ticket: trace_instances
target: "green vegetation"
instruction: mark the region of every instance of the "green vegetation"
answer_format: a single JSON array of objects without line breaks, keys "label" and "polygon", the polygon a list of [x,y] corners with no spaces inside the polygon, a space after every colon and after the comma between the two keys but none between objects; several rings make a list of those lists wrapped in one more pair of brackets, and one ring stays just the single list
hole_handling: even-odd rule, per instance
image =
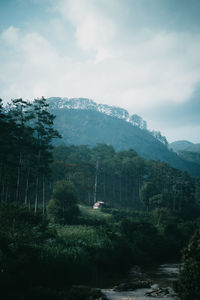
[{"label": "green vegetation", "polygon": [[[75,284],[85,284],[98,285],[99,279],[112,277],[112,274],[127,272],[133,264],[145,265],[180,258],[181,249],[186,246],[194,231],[199,228],[200,216],[200,179],[191,177],[188,173],[172,168],[164,162],[143,160],[133,149],[118,152],[111,146],[99,144],[92,148],[85,146],[67,146],[63,144],[57,147],[52,148],[52,140],[60,135],[53,128],[54,116],[48,112],[46,99],[37,99],[31,104],[20,99],[13,101],[10,107],[4,108],[0,101],[0,140],[1,144],[0,163],[0,286],[4,299],[51,299],[62,300],[67,298],[71,286]],[[197,232],[184,255],[185,264],[180,276],[180,286],[186,285],[182,293],[183,300],[187,300],[190,294],[196,300],[195,295],[190,293],[190,282],[187,276],[191,271],[195,294],[198,290],[196,277],[199,273],[199,237]],[[103,201],[106,205],[100,210],[92,209],[94,201]]]},{"label": "green vegetation", "polygon": [[192,299],[195,300],[199,300],[200,298],[200,286],[199,282],[200,274],[200,231],[198,228],[194,234],[187,248],[184,249],[183,256],[183,265],[179,275],[179,281],[177,286],[177,290],[182,300],[188,300]]},{"label": "green vegetation", "polygon": [[72,284],[83,284],[98,285],[101,278],[108,278],[115,274],[125,272],[134,264],[144,265],[178,258],[182,248],[187,242],[189,237],[198,225],[198,221],[182,222],[177,223],[177,219],[170,218],[162,220],[159,227],[155,222],[151,213],[134,212],[129,210],[108,209],[104,212],[92,210],[88,207],[80,206],[80,214],[74,225],[62,225],[51,223],[43,216],[36,215],[25,207],[9,206],[1,205],[0,210],[0,243],[1,247],[0,258],[0,265],[1,269],[0,278],[1,291],[5,295],[4,299],[35,299],[65,299]]},{"label": "green vegetation", "polygon": [[194,144],[190,142],[186,141],[176,141],[170,144],[169,143],[169,148],[176,152],[183,160],[200,165],[200,144]]},{"label": "green vegetation", "polygon": [[75,188],[71,182],[63,181],[57,181],[55,185],[52,194],[52,198],[51,198],[47,207],[47,213],[49,217],[53,222],[58,223],[63,225],[67,224],[71,224],[76,218],[79,212],[77,204],[77,200]]}]

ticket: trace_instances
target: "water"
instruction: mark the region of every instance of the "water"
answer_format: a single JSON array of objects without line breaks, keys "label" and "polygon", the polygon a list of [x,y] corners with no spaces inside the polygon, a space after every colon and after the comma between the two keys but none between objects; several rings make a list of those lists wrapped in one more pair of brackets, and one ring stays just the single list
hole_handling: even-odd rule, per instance
[{"label": "water", "polygon": [[[156,289],[159,287],[163,288],[170,287],[171,291],[173,292],[171,288],[174,281],[177,280],[178,271],[180,266],[179,264],[163,264],[158,267],[149,269],[146,272],[149,278],[152,280],[153,284],[151,288]],[[172,295],[168,297],[162,297],[157,298],[153,297],[145,296],[145,293],[149,291],[151,289],[146,288],[144,289],[139,289],[134,291],[120,292],[116,292],[111,289],[104,289],[102,290],[109,300],[151,300],[155,299],[166,300],[173,300],[175,299]],[[131,272],[128,279],[131,280]]]},{"label": "water", "polygon": [[138,289],[138,290],[130,292],[115,292],[111,290],[103,290],[103,292],[107,297],[110,300],[151,300],[155,299],[164,300],[174,300],[174,298],[172,297],[167,297],[159,298],[149,297],[145,296],[145,293],[150,289]]},{"label": "water", "polygon": [[146,272],[149,278],[155,283],[162,287],[166,287],[170,286],[171,287],[173,286],[173,282],[177,280],[177,277],[179,272],[180,264],[172,263],[168,264],[161,264],[160,266],[147,270]]}]

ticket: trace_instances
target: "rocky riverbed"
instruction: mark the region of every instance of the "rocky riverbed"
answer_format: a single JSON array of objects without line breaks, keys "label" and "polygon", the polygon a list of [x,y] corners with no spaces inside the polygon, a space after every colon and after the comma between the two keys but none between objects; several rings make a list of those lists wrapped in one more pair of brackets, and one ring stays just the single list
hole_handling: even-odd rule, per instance
[{"label": "rocky riverbed", "polygon": [[108,300],[150,300],[154,299],[167,300],[165,299],[171,300],[178,299],[178,298],[174,291],[172,287],[174,282],[177,278],[179,268],[179,264],[163,264],[156,268],[151,269],[144,273],[139,267],[134,267],[130,272],[128,277],[128,281],[119,284],[111,289],[102,289],[103,294],[106,295]]}]

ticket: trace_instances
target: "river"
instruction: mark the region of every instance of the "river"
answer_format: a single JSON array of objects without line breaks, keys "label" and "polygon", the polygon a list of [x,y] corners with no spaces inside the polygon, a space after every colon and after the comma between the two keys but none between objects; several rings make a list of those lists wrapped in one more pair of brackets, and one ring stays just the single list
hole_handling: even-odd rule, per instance
[{"label": "river", "polygon": [[[150,290],[156,290],[160,287],[161,288],[165,288],[169,287],[170,292],[172,292],[172,294],[167,297],[160,297],[156,299],[162,300],[174,300],[172,286],[173,285],[173,281],[177,280],[177,277],[180,265],[178,264],[170,263],[172,264],[164,264],[145,270],[146,273],[153,283],[151,288],[139,289],[133,291],[117,292],[111,289],[102,289],[102,292],[106,295],[109,300],[152,300],[157,298],[150,296],[145,296],[145,293],[149,291]],[[131,271],[128,276],[127,280],[131,281]]]}]

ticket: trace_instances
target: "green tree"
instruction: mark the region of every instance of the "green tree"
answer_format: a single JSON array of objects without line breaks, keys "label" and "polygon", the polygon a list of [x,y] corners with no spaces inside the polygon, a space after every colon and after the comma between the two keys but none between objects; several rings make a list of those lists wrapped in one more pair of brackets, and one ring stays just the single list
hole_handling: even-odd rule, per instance
[{"label": "green tree", "polygon": [[74,186],[71,182],[63,181],[59,181],[55,183],[52,196],[47,207],[47,211],[48,215],[54,222],[62,224],[72,224],[78,215],[79,214],[79,210],[77,204],[77,198],[76,191]]},{"label": "green tree", "polygon": [[35,118],[34,130],[35,138],[36,144],[35,142],[35,147],[37,155],[36,168],[36,176],[35,191],[36,189],[35,198],[35,215],[37,212],[38,206],[39,188],[42,184],[42,197],[43,215],[45,210],[45,179],[50,172],[49,165],[52,160],[52,139],[61,137],[57,130],[54,130],[53,126],[54,122],[55,116],[48,111],[48,105],[45,98],[42,97],[41,99],[35,99],[33,105],[33,110]]},{"label": "green tree", "polygon": [[165,203],[163,197],[163,195],[161,194],[157,194],[155,195],[149,199],[150,205],[152,208],[158,208],[165,207]]},{"label": "green tree", "polygon": [[179,276],[179,280],[177,288],[179,294],[182,300],[200,300],[200,230],[198,229],[194,234],[187,248],[184,250],[183,255],[183,263]]},{"label": "green tree", "polygon": [[146,207],[147,211],[149,211],[150,207],[150,200],[153,196],[157,194],[156,188],[154,184],[150,182],[145,182],[143,186],[141,187],[140,192],[140,199],[144,204]]}]

